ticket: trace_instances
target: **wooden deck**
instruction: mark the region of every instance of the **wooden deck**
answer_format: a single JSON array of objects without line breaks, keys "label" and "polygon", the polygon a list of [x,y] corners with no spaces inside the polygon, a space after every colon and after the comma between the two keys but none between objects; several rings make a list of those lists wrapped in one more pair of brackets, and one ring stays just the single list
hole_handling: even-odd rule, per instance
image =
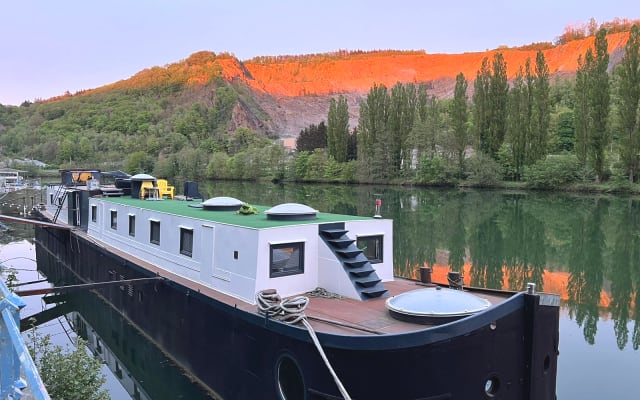
[{"label": "wooden deck", "polygon": [[[393,334],[426,329],[429,325],[406,322],[393,318],[385,305],[387,298],[380,298],[363,301],[346,298],[337,299],[333,298],[311,297],[306,313],[314,328],[318,331],[339,334],[351,335],[358,334],[368,335],[373,334]],[[396,280],[384,283],[391,297],[410,291],[426,287],[419,282],[396,277]],[[488,293],[475,293],[481,297],[486,298],[492,305],[503,301],[506,297]]]}]

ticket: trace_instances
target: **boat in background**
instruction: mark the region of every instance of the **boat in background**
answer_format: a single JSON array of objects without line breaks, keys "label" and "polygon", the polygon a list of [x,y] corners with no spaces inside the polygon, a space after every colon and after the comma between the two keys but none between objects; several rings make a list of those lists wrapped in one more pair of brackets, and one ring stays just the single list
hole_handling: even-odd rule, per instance
[{"label": "boat in background", "polygon": [[25,172],[16,169],[8,168],[0,169],[0,191],[5,192],[15,191],[20,189],[24,187],[24,177],[19,174],[23,173]]},{"label": "boat in background", "polygon": [[97,292],[129,321],[145,333],[215,397],[241,399],[447,399],[555,399],[559,327],[559,296],[536,292],[532,284],[525,292],[476,291],[458,286],[454,278],[451,287],[393,277],[393,222],[387,219],[323,213],[302,204],[284,204],[273,207],[251,206],[229,196],[196,201],[197,185],[188,182],[182,195],[164,195],[155,177],[142,174],[130,176],[129,195],[111,185],[102,185],[99,170],[64,170],[61,184],[47,186],[47,204],[36,210],[44,221],[35,226],[39,262],[43,258],[62,263],[83,282],[103,284]]}]

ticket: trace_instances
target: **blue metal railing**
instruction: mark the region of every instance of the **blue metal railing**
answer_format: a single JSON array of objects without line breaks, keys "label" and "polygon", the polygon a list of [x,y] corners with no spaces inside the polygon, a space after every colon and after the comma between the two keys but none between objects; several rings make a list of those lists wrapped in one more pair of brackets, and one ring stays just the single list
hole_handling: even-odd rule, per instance
[{"label": "blue metal railing", "polygon": [[0,312],[3,316],[0,320],[0,400],[18,400],[22,398],[24,389],[28,387],[31,393],[30,398],[37,400],[49,400],[50,397],[41,379],[33,360],[23,339],[20,332],[20,309],[26,305],[21,298],[7,288],[4,282],[0,278]]}]

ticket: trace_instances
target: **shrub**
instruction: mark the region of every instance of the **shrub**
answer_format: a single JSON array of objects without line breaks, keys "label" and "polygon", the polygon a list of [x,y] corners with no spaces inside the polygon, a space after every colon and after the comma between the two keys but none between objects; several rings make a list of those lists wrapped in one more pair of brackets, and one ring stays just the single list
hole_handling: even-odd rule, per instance
[{"label": "shrub", "polygon": [[420,183],[432,185],[440,185],[444,186],[449,185],[454,185],[457,181],[456,176],[458,171],[456,166],[448,160],[439,156],[432,157],[434,158],[423,157],[420,162],[418,169],[417,180]]},{"label": "shrub", "polygon": [[525,169],[524,178],[528,187],[542,189],[555,189],[579,181],[583,172],[580,163],[575,155],[550,155]]},{"label": "shrub", "polygon": [[33,328],[28,336],[31,342],[29,350],[51,399],[85,400],[108,400],[110,397],[108,392],[101,388],[107,380],[101,371],[102,362],[87,352],[86,343],[81,337],[76,337],[75,350],[65,352],[61,346],[53,345],[50,340],[50,335],[41,335],[36,328]]},{"label": "shrub", "polygon": [[487,187],[494,186],[501,181],[503,174],[502,169],[495,160],[481,153],[478,153],[466,161],[466,169],[467,181],[473,185]]}]

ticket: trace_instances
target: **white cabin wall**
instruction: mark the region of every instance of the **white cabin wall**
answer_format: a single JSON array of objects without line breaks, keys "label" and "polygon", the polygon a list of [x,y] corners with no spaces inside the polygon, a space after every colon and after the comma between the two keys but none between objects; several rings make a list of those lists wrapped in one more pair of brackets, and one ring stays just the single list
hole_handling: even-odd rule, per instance
[{"label": "white cabin wall", "polygon": [[[219,290],[240,298],[249,303],[255,303],[256,268],[258,241],[258,230],[228,225],[216,224],[215,243],[205,248],[213,247],[214,259],[212,285]],[[238,258],[234,260],[234,251],[237,251]]]},{"label": "white cabin wall", "polygon": [[391,281],[394,279],[393,266],[393,221],[389,219],[380,219],[376,220],[356,221],[349,221],[345,222],[345,228],[348,232],[347,235],[352,239],[357,240],[358,236],[362,236],[383,235],[383,263],[371,263],[381,281]]},{"label": "white cabin wall", "polygon": [[359,295],[340,260],[336,256],[325,242],[319,237],[319,267],[318,286],[331,292],[347,297],[360,300]]},{"label": "white cabin wall", "polygon": [[[207,223],[208,227],[204,227],[202,221],[190,218],[169,214],[164,214],[118,204],[90,199],[90,211],[93,204],[98,206],[97,222],[89,221],[88,231],[90,235],[168,271],[181,275],[195,282],[209,286],[229,295],[251,303],[255,303],[255,265],[257,257],[257,247],[258,231],[221,224]],[[180,228],[192,229],[194,233],[192,257],[180,253]],[[150,243],[150,220],[160,220],[160,245]],[[135,214],[136,224],[135,238],[129,235],[128,217]],[[110,210],[117,210],[117,229],[110,229]],[[238,252],[238,259],[234,259],[234,250]],[[214,232],[204,233],[204,229],[210,229]]]},{"label": "white cabin wall", "polygon": [[[318,245],[319,237],[317,224],[312,224],[264,229],[259,231],[259,240],[257,248],[257,271],[255,293],[267,289],[276,289],[280,296],[284,297],[301,294],[314,289],[318,286]],[[304,274],[299,274],[270,278],[270,244],[283,243],[292,243],[294,242],[304,242]]]},{"label": "white cabin wall", "polygon": [[[97,220],[95,223],[89,220],[88,233],[137,257],[172,272],[182,275],[189,279],[196,281],[200,281],[200,249],[194,246],[191,258],[180,253],[180,227],[191,228],[196,229],[198,221],[184,218],[169,214],[160,214],[150,211],[112,203],[103,203],[90,198],[90,205],[99,203]],[[150,242],[150,226],[151,220],[160,220],[160,244],[154,244]],[[111,229],[110,224],[110,211],[114,209],[117,213],[117,229]],[[129,236],[129,215],[135,215],[135,236]],[[98,229],[101,224],[102,232]]]}]

